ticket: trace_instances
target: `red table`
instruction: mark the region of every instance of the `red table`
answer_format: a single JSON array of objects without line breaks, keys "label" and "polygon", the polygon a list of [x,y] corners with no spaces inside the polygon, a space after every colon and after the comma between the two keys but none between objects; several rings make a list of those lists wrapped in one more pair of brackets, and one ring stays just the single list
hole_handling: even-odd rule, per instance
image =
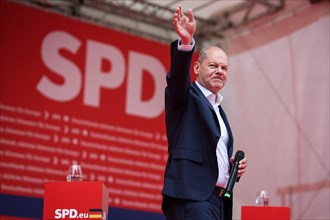
[{"label": "red table", "polygon": [[288,207],[265,206],[264,206],[242,206],[241,209],[241,216],[242,216],[241,220],[290,220],[290,208]]},{"label": "red table", "polygon": [[43,219],[47,220],[52,219],[87,219],[102,220],[107,219],[108,211],[108,194],[107,189],[102,182],[49,182],[45,184]]}]

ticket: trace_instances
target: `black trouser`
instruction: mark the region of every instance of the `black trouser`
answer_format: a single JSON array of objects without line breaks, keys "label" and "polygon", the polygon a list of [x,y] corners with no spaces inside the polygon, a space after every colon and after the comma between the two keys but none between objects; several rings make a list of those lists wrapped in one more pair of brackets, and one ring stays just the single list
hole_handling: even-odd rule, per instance
[{"label": "black trouser", "polygon": [[224,210],[223,199],[218,196],[212,193],[211,196],[207,200],[203,201],[199,201],[183,199],[174,198],[166,196],[165,195],[163,203],[164,210],[163,210],[167,220],[225,220],[224,215]]}]

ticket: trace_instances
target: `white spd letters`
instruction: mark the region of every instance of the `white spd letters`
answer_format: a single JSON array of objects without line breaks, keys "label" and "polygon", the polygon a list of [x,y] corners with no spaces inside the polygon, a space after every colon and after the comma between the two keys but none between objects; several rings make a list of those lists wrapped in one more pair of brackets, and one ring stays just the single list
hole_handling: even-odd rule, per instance
[{"label": "white spd letters", "polygon": [[76,218],[78,215],[78,211],[75,209],[56,209],[55,212],[55,217],[54,217],[55,219],[68,218]]},{"label": "white spd letters", "polygon": [[58,84],[51,81],[48,77],[44,75],[41,79],[37,85],[37,90],[46,97],[55,101],[63,102],[72,100],[78,95],[81,89],[81,82],[82,82],[80,70],[76,65],[60,55],[60,49],[65,49],[71,53],[75,54],[81,45],[80,41],[73,36],[61,31],[55,31],[57,32],[52,32],[46,36],[42,43],[41,48],[41,56],[42,60],[47,67],[53,72],[63,77],[64,81],[63,84]]},{"label": "white spd letters", "polygon": [[[47,75],[43,75],[37,84],[36,88],[43,96],[54,101],[61,102],[67,102],[73,100],[82,92],[83,94],[83,104],[89,106],[100,107],[101,89],[116,89],[123,85],[126,79],[126,102],[125,110],[127,114],[145,118],[153,118],[158,116],[164,111],[164,103],[165,75],[166,71],[161,62],[152,56],[134,51],[129,51],[127,61],[122,52],[115,46],[92,40],[86,40],[84,80],[82,70],[75,63],[60,54],[60,50],[64,50],[74,55],[81,48],[83,43],[79,39],[67,32],[61,31],[52,31],[43,40],[41,47],[41,57],[44,64],[52,73],[57,75],[64,80],[62,83],[52,81]],[[152,77],[155,89],[150,99],[146,100],[142,100],[143,82],[143,75],[147,72]],[[102,69],[102,62],[110,62],[110,68],[106,69]]]}]

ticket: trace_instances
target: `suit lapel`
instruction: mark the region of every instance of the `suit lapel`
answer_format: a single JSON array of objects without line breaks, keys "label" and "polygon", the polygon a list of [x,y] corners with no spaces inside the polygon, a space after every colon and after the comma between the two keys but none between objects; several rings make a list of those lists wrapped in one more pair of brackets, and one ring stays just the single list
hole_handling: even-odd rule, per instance
[{"label": "suit lapel", "polygon": [[215,114],[215,111],[213,107],[209,101],[205,96],[202,91],[198,88],[197,84],[194,82],[192,85],[197,91],[198,92],[200,97],[202,97],[203,102],[205,102],[207,104],[214,114]]},{"label": "suit lapel", "polygon": [[[221,105],[219,106],[220,114],[226,126],[228,132],[229,138],[229,142],[227,146],[228,150],[230,149],[233,144],[233,137],[230,125],[229,124],[227,117],[224,111],[221,106]],[[231,153],[229,151],[227,152],[230,153],[231,156]]]},{"label": "suit lapel", "polygon": [[[205,103],[210,109],[213,115],[214,119],[213,121],[216,126],[218,128],[219,134],[219,138],[221,134],[220,125],[219,125],[215,110],[209,101],[204,95],[203,93],[198,87],[195,82],[191,84],[193,85],[192,86],[196,91],[201,98],[201,101]],[[224,122],[228,132],[229,137],[229,141],[227,145],[228,156],[230,157],[232,155],[233,143],[234,141],[230,125],[229,124],[227,117],[224,111],[220,105],[219,108],[220,114]]]},{"label": "suit lapel", "polygon": [[[197,92],[199,97],[200,97],[201,102],[202,102],[206,105],[207,105],[211,112],[207,113],[208,112],[204,112],[204,114],[212,114],[213,118],[213,120],[210,119],[212,118],[206,117],[206,120],[209,120],[209,123],[213,123],[213,126],[212,124],[208,125],[213,129],[217,129],[213,131],[219,136],[219,139],[221,134],[220,128],[220,125],[219,125],[216,113],[213,107],[209,101],[205,96],[202,91],[198,88],[197,84],[194,82],[192,85],[192,86],[196,91]],[[213,127],[214,126],[216,127]]]}]

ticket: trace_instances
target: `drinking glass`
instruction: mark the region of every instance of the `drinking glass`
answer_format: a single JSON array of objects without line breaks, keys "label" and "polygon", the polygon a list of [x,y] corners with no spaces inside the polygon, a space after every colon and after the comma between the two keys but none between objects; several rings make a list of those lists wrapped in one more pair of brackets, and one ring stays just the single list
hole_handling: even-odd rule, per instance
[{"label": "drinking glass", "polygon": [[83,181],[83,174],[82,169],[80,165],[74,164],[75,165],[71,165],[68,172],[67,178],[67,182],[79,182]]},{"label": "drinking glass", "polygon": [[266,190],[261,190],[257,192],[257,195],[255,203],[258,206],[268,206],[269,204],[269,198],[268,194]]}]

